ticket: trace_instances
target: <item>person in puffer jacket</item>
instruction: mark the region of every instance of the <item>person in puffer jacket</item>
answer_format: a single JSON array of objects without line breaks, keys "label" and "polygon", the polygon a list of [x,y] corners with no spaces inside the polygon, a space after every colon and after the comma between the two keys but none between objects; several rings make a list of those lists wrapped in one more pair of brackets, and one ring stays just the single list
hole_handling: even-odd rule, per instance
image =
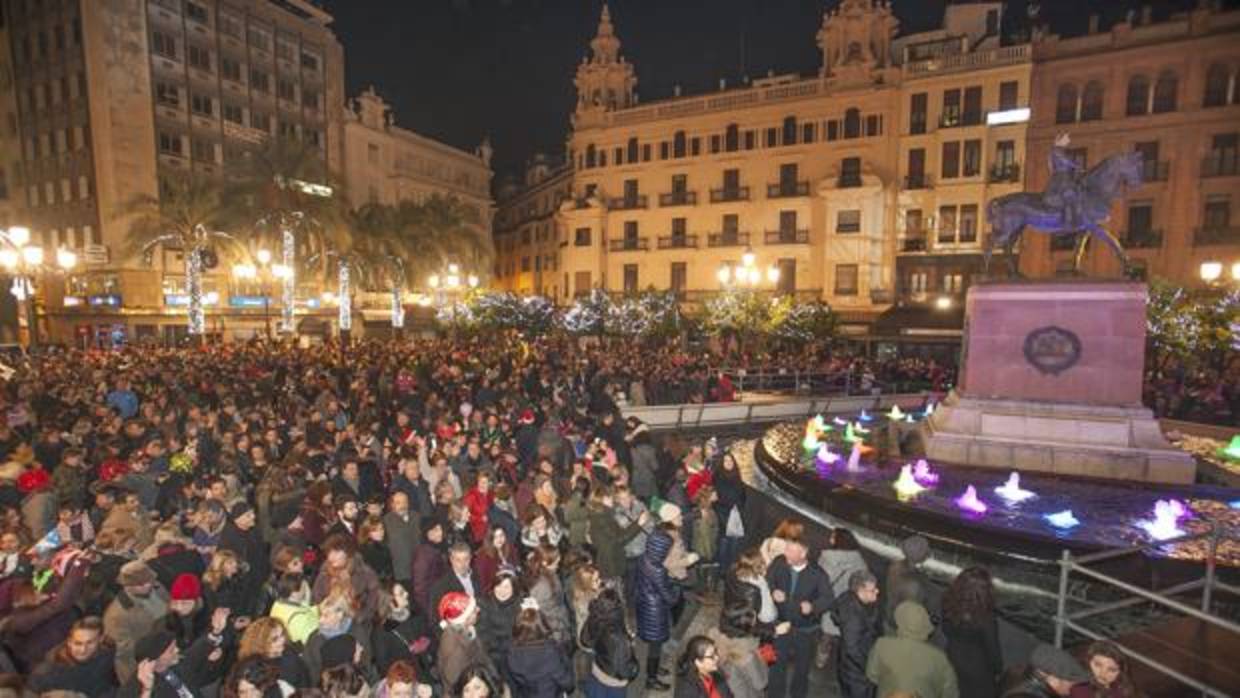
[{"label": "person in puffer jacket", "polygon": [[603,587],[598,597],[590,603],[588,615],[581,632],[580,644],[589,650],[593,658],[590,673],[585,680],[584,691],[587,698],[624,698],[627,694],[627,685],[639,675],[640,669],[635,653],[632,639],[625,625],[625,609],[620,594],[613,586]]},{"label": "person in puffer jacket", "polygon": [[673,546],[673,538],[661,528],[648,535],[646,548],[637,570],[635,595],[638,636],[648,644],[646,689],[653,691],[666,691],[671,687],[660,679],[660,673],[669,673],[659,667],[663,643],[669,639],[672,622],[671,609],[679,601],[680,589],[672,580],[664,564]]}]

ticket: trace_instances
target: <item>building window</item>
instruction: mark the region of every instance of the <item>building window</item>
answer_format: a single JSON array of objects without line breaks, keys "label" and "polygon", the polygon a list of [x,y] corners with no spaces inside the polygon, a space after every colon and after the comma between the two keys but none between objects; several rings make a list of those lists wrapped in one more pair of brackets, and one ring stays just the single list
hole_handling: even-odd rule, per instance
[{"label": "building window", "polygon": [[635,264],[625,264],[623,267],[623,289],[625,294],[634,294],[638,292],[639,284],[639,279],[638,275],[639,265]]},{"label": "building window", "polygon": [[978,206],[975,204],[965,204],[960,207],[958,236],[961,243],[973,243],[977,242],[978,216]]},{"label": "building window", "polygon": [[951,127],[960,125],[961,119],[961,90],[957,88],[945,90],[943,94],[943,104],[940,122],[940,127]]},{"label": "building window", "polygon": [[1150,90],[1148,78],[1143,75],[1134,75],[1129,79],[1126,98],[1126,115],[1131,116],[1143,115],[1148,113],[1149,94]]},{"label": "building window", "polygon": [[1104,91],[1101,83],[1097,81],[1091,81],[1086,84],[1081,97],[1080,119],[1082,122],[1099,120],[1103,118]]},{"label": "building window", "polygon": [[939,212],[938,233],[938,242],[942,244],[954,244],[956,241],[956,219],[957,207],[953,205],[949,206],[940,206]]},{"label": "building window", "polygon": [[188,18],[194,21],[204,24],[209,24],[209,14],[207,9],[191,0],[187,0],[185,4],[185,11]]},{"label": "building window", "polygon": [[1203,228],[1210,230],[1226,229],[1230,227],[1230,197],[1225,195],[1210,195],[1205,202],[1203,221]]},{"label": "building window", "polygon": [[776,147],[778,144],[778,136],[779,134],[778,129],[772,127],[765,130],[765,147],[770,148]]},{"label": "building window", "polygon": [[838,187],[845,188],[858,187],[862,186],[861,165],[861,161],[860,157],[847,157],[840,160],[840,178],[838,183]]},{"label": "building window", "polygon": [[916,135],[926,133],[927,123],[928,99],[927,93],[922,92],[913,94],[910,101],[910,134]]},{"label": "building window", "polygon": [[848,209],[837,211],[837,219],[836,232],[842,234],[855,233],[859,233],[861,229],[861,211],[858,209]]},{"label": "building window", "polygon": [[923,218],[923,213],[921,209],[908,209],[905,214],[905,235],[911,237],[921,237],[925,232]]},{"label": "building window", "polygon": [[626,161],[630,163],[634,163],[638,161],[640,155],[639,148],[639,141],[635,138],[630,138],[627,143]]},{"label": "building window", "polygon": [[652,158],[652,153],[653,149],[652,144],[642,144],[642,162],[649,162]]},{"label": "building window", "polygon": [[226,103],[222,105],[222,115],[225,120],[239,125],[244,123],[243,118],[243,110],[240,105]]},{"label": "building window", "polygon": [[858,265],[854,264],[837,264],[835,267],[835,281],[834,294],[838,296],[854,296],[858,294]]},{"label": "building window", "polygon": [[250,45],[255,48],[262,51],[270,51],[271,34],[266,30],[251,26],[248,32],[248,36]]},{"label": "building window", "polygon": [[982,154],[982,145],[981,140],[975,139],[964,141],[962,176],[969,177],[979,175],[981,170]]},{"label": "building window", "polygon": [[725,150],[728,152],[736,152],[739,148],[739,132],[737,124],[729,124],[725,131]]},{"label": "building window", "polygon": [[945,179],[955,178],[959,176],[960,162],[960,142],[956,141],[942,143],[941,177]]},{"label": "building window", "polygon": [[80,175],[78,181],[78,193],[79,199],[87,199],[92,195],[91,184],[91,180],[85,175]]},{"label": "building window", "polygon": [[783,120],[782,129],[782,145],[794,145],[797,141],[797,119],[793,116],[788,116]]},{"label": "building window", "polygon": [[1224,106],[1235,99],[1231,94],[1233,87],[1233,80],[1231,72],[1226,65],[1219,63],[1213,63],[1208,68],[1203,99],[1203,107],[1210,107]]},{"label": "building window", "polygon": [[250,72],[250,86],[255,91],[266,93],[270,91],[269,81],[269,77],[266,72],[252,68]]},{"label": "building window", "polygon": [[1152,231],[1152,202],[1147,201],[1133,201],[1128,208],[1128,219],[1127,234],[1130,238],[1134,237],[1139,238],[1146,236]]},{"label": "building window", "polygon": [[960,294],[963,292],[963,274],[957,272],[952,273],[946,273],[941,276],[942,293],[953,295]]},{"label": "building window", "polygon": [[182,155],[182,149],[181,136],[164,132],[158,133],[158,142],[159,152],[167,154],[178,155]]},{"label": "building window", "polygon": [[588,227],[580,227],[575,229],[574,238],[574,245],[580,247],[587,247],[591,245],[591,229]]},{"label": "building window", "polygon": [[242,25],[241,20],[231,15],[221,13],[219,16],[218,27],[221,34],[237,39],[240,39],[242,35]]},{"label": "building window", "polygon": [[152,52],[157,55],[174,60],[178,58],[176,39],[158,31],[152,32]]},{"label": "building window", "polygon": [[685,157],[687,153],[686,148],[686,135],[684,131],[678,131],[674,134],[673,141],[673,156],[676,158],[681,158]]},{"label": "building window", "polygon": [[858,138],[861,134],[861,122],[860,111],[855,108],[849,108],[845,113],[843,131],[843,137],[846,139]]},{"label": "building window", "polygon": [[215,154],[215,147],[214,143],[202,139],[194,138],[191,143],[192,155],[193,159],[197,161],[214,163],[216,161]]},{"label": "building window", "polygon": [[1175,111],[1177,104],[1178,79],[1172,71],[1164,71],[1159,75],[1154,89],[1152,109],[1153,113],[1163,113]]},{"label": "building window", "polygon": [[320,63],[320,60],[318,56],[312,53],[303,50],[300,56],[300,60],[302,68],[310,72],[318,72]]},{"label": "building window", "polygon": [[672,262],[670,266],[670,290],[678,297],[683,297],[687,287],[687,263],[683,262]]},{"label": "building window", "polygon": [[981,86],[972,86],[965,89],[964,94],[964,98],[962,120],[963,125],[976,125],[982,123],[982,96],[983,94]]},{"label": "building window", "polygon": [[880,136],[882,133],[882,122],[881,115],[873,114],[871,115],[867,115],[865,119],[865,135],[871,137]]},{"label": "building window", "polygon": [[188,62],[191,67],[209,72],[212,68],[211,55],[210,50],[204,47],[193,45],[189,45],[187,49]]},{"label": "building window", "polygon": [[303,90],[302,95],[302,102],[303,106],[313,111],[317,111],[319,108],[319,93],[314,90]]},{"label": "building window", "polygon": [[164,83],[156,83],[156,100],[158,104],[173,107],[179,107],[180,102],[179,99],[180,94],[179,90],[176,86]]},{"label": "building window", "polygon": [[214,116],[214,106],[212,98],[208,96],[200,95],[195,94],[191,96],[191,109],[195,114],[203,116]]},{"label": "building window", "polygon": [[265,132],[270,133],[271,129],[271,120],[270,115],[260,112],[251,112],[250,119],[250,124],[252,128]]},{"label": "building window", "polygon": [[236,60],[225,56],[221,56],[220,61],[220,70],[222,78],[235,82],[241,82],[242,78],[242,69],[240,63]]},{"label": "building window", "polygon": [[754,150],[756,146],[756,132],[753,130],[747,130],[744,135],[744,150]]},{"label": "building window", "polygon": [[1061,84],[1058,90],[1057,95],[1055,118],[1055,123],[1060,124],[1076,122],[1078,95],[1076,86],[1069,83]]},{"label": "building window", "polygon": [[281,79],[277,80],[277,94],[280,100],[295,101],[296,95],[296,89],[295,85],[292,81]]},{"label": "building window", "polygon": [[998,107],[1000,111],[1004,111],[1017,108],[1019,101],[1018,91],[1020,84],[1016,81],[1002,81],[999,87],[999,103]]}]

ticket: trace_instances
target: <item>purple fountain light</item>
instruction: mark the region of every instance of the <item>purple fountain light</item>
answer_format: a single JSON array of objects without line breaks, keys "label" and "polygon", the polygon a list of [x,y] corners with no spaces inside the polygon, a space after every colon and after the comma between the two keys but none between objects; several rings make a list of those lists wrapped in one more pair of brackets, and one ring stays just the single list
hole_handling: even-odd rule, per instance
[{"label": "purple fountain light", "polygon": [[938,484],[940,477],[939,473],[932,471],[926,459],[920,459],[914,464],[913,471],[913,476],[916,481],[924,486],[931,487]]},{"label": "purple fountain light", "polygon": [[961,496],[955,499],[957,507],[967,512],[977,515],[984,514],[988,509],[987,505],[978,498],[976,490],[973,485],[969,485]]}]

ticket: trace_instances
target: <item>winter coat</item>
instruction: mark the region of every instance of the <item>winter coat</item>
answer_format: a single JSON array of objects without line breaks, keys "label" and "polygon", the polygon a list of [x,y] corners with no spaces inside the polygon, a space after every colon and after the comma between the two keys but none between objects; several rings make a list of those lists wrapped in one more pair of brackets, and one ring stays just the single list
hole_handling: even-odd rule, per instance
[{"label": "winter coat", "polygon": [[851,589],[838,598],[831,613],[840,638],[836,660],[837,676],[843,695],[847,698],[869,698],[874,695],[875,687],[866,676],[868,656],[880,633],[880,606],[876,603],[864,604]]},{"label": "winter coat", "polygon": [[648,536],[646,549],[638,565],[635,586],[635,599],[638,636],[646,642],[664,642],[669,638],[671,626],[671,609],[680,598],[680,589],[672,580],[664,564],[673,544],[672,538],[665,531],[657,530]]},{"label": "winter coat", "polygon": [[574,640],[574,626],[568,609],[562,584],[558,576],[553,574],[543,574],[528,591],[528,595],[538,602],[539,607],[556,642],[562,644],[568,644]]},{"label": "winter coat", "polygon": [[956,674],[945,653],[927,641],[934,629],[926,610],[916,603],[907,602],[899,605],[893,614],[897,630],[896,636],[881,637],[875,644],[867,661],[866,674],[870,681],[877,684],[879,697],[895,691],[912,692],[920,698],[960,698]]},{"label": "winter coat", "polygon": [[564,502],[562,509],[563,519],[568,528],[568,538],[570,545],[576,548],[582,547],[586,542],[589,529],[589,513],[585,502],[579,494],[575,493]]},{"label": "winter coat", "polygon": [[947,640],[946,651],[948,658],[956,672],[962,695],[980,698],[998,698],[997,681],[1003,670],[1002,657],[999,644],[997,622],[993,616],[977,625],[961,625],[945,622],[942,628]]},{"label": "winter coat", "polygon": [[414,662],[411,646],[413,642],[427,634],[425,623],[420,621],[417,616],[411,615],[406,620],[398,622],[392,619],[376,624],[372,632],[372,645],[374,665],[379,675],[385,676],[390,666],[400,660]]},{"label": "winter coat", "polygon": [[[218,647],[204,636],[196,641],[187,651],[182,653],[181,660],[167,672],[157,675],[149,698],[179,698],[180,694],[169,680],[168,675],[173,673],[192,696],[201,696],[203,687],[209,683],[211,678],[220,674],[222,658],[213,662],[208,656]],[[117,694],[118,698],[138,698],[143,695],[143,689],[135,675],[123,683]]]},{"label": "winter coat", "polygon": [[380,580],[393,579],[394,563],[386,541],[382,542],[367,540],[359,546],[359,553],[368,566],[373,570]]},{"label": "winter coat", "polygon": [[[816,566],[808,564],[799,573],[795,590],[789,595],[792,570],[785,557],[781,556],[773,561],[767,571],[766,578],[772,593],[782,589],[786,596],[784,603],[776,602],[778,617],[781,621],[790,621],[794,630],[805,630],[816,629],[820,626],[822,614],[826,612],[834,599],[825,574]],[[812,606],[809,614],[802,613],[801,604],[807,600]]]},{"label": "winter coat", "polygon": [[465,669],[474,664],[481,664],[491,670],[496,670],[481,642],[476,638],[471,638],[464,632],[455,626],[450,626],[444,631],[440,641],[437,656],[437,667],[444,686],[454,686]]},{"label": "winter coat", "polygon": [[717,514],[721,530],[725,530],[732,508],[735,507],[742,518],[743,525],[746,500],[746,488],[739,474],[731,476],[721,469],[715,471],[714,481],[717,497],[714,507]]},{"label": "winter coat", "polygon": [[386,534],[386,543],[391,559],[393,577],[399,581],[405,582],[410,581],[414,551],[421,537],[416,513],[410,510],[408,518],[403,517],[394,512],[388,512],[383,518]]},{"label": "winter coat", "polygon": [[299,644],[303,643],[318,629],[319,617],[317,606],[296,604],[286,600],[278,600],[272,605],[269,615],[282,622],[288,634],[290,640]]},{"label": "winter coat", "polygon": [[514,645],[508,655],[508,667],[514,695],[524,698],[559,698],[574,691],[576,682],[572,666],[561,645],[549,639],[535,644]]},{"label": "winter coat", "polygon": [[[320,630],[316,630],[306,641],[301,655],[310,676],[315,678],[316,685],[322,671],[322,648],[329,639]],[[346,633],[352,636],[358,645],[362,647],[362,654],[361,659],[356,666],[366,677],[369,682],[373,678],[371,669],[372,657],[371,635],[367,632],[363,626],[354,621],[350,625]]]},{"label": "winter coat", "polygon": [[21,506],[23,522],[31,536],[32,540],[38,541],[57,524],[57,503],[52,492],[48,491],[43,491],[29,494],[24,500]]},{"label": "winter coat", "polygon": [[520,608],[520,596],[515,594],[507,601],[501,603],[489,594],[479,599],[480,612],[476,629],[478,638],[482,643],[494,665],[507,677],[507,658],[512,639],[513,627]]},{"label": "winter coat", "polygon": [[449,567],[444,555],[440,548],[427,542],[423,542],[415,549],[412,567],[412,597],[418,609],[432,618],[436,617],[436,610],[430,606],[430,595],[432,586],[448,571]]},{"label": "winter coat", "polygon": [[[675,681],[674,698],[711,698],[695,668],[691,667],[689,675],[678,675]],[[731,690],[726,677],[721,671],[716,671],[713,676],[715,690],[720,698],[734,698]]]},{"label": "winter coat", "polygon": [[727,681],[727,685],[735,698],[765,698],[769,677],[769,667],[758,654],[759,640],[753,637],[730,637],[716,628],[711,628],[707,634],[715,644],[719,657],[719,665]]},{"label": "winter coat", "polygon": [[625,570],[625,546],[639,534],[643,532],[641,527],[635,520],[622,528],[616,519],[612,510],[604,507],[591,507],[589,515],[589,524],[590,538],[595,548],[595,564],[602,578],[607,579],[622,577]]},{"label": "winter coat", "polygon": [[[853,573],[857,571],[868,570],[868,566],[859,551],[849,550],[826,549],[821,552],[818,561],[818,565],[826,575],[834,595],[839,598],[849,590],[849,579]],[[822,627],[824,633],[834,636],[839,636],[840,632],[831,614],[823,614]]]},{"label": "winter coat", "polygon": [[[368,622],[376,616],[380,593],[379,580],[375,573],[358,554],[352,558],[349,578],[353,596],[360,605],[354,617],[363,622]],[[325,564],[320,570],[315,580],[312,590],[312,598],[317,603],[325,599],[331,590],[331,576]]]},{"label": "winter coat", "polygon": [[718,516],[713,508],[698,509],[699,516],[694,522],[692,534],[692,551],[698,555],[702,562],[713,562],[716,556],[720,524]]},{"label": "winter coat", "polygon": [[646,501],[658,493],[656,474],[658,469],[658,460],[655,448],[647,435],[642,434],[633,438],[631,449],[632,458],[630,482],[631,489],[635,497]]},{"label": "winter coat", "polygon": [[1027,668],[1012,682],[1004,687],[1001,698],[1057,698],[1058,694],[1049,687],[1042,679],[1035,675],[1032,669]]},{"label": "winter coat", "polygon": [[89,698],[109,698],[115,694],[119,686],[115,673],[115,652],[113,648],[101,646],[94,656],[84,662],[75,662],[67,664],[50,661],[50,656],[32,674],[26,687],[39,694],[52,691],[61,690],[84,694]]},{"label": "winter coat", "polygon": [[932,596],[933,584],[921,570],[902,561],[890,563],[886,577],[885,596],[885,615],[884,628],[886,634],[894,634],[896,627],[894,620],[894,610],[902,601],[912,601],[921,605],[929,614],[932,624],[937,624],[939,617],[939,605],[937,596]]},{"label": "winter coat", "polygon": [[105,634],[116,643],[116,671],[118,679],[124,684],[131,678],[137,668],[133,653],[135,642],[147,634],[155,622],[166,614],[169,600],[168,594],[160,587],[156,586],[145,599],[135,601],[126,590],[119,593],[105,611],[103,621]]},{"label": "winter coat", "polygon": [[31,671],[58,644],[66,637],[78,614],[74,605],[81,593],[89,566],[80,559],[74,562],[53,598],[49,598],[36,606],[14,609],[0,623],[0,636],[23,674]]},{"label": "winter coat", "polygon": [[596,673],[601,672],[610,678],[610,684],[625,684],[637,678],[641,670],[634,652],[633,640],[621,626],[603,632],[597,637],[590,637],[591,629],[596,626],[586,625],[580,637],[580,644],[593,654],[592,672]]}]

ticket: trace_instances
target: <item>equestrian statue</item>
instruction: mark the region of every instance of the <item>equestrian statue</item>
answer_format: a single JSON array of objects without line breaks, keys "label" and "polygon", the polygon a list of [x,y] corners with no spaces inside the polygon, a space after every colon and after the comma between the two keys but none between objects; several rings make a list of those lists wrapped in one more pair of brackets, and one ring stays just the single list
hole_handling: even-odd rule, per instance
[{"label": "equestrian statue", "polygon": [[1053,236],[1074,236],[1082,232],[1087,233],[1077,243],[1073,270],[1079,272],[1086,245],[1091,236],[1100,239],[1112,249],[1121,261],[1125,276],[1131,273],[1131,264],[1120,242],[1101,225],[1108,220],[1112,202],[1121,194],[1121,188],[1139,186],[1142,180],[1142,155],[1137,151],[1110,156],[1086,172],[1067,150],[1071,140],[1066,133],[1057,136],[1050,153],[1051,180],[1043,193],[1019,192],[998,197],[988,202],[987,215],[992,227],[984,252],[984,272],[988,273],[993,250],[996,245],[1003,246],[1012,277],[1021,277],[1013,248],[1027,226]]}]

